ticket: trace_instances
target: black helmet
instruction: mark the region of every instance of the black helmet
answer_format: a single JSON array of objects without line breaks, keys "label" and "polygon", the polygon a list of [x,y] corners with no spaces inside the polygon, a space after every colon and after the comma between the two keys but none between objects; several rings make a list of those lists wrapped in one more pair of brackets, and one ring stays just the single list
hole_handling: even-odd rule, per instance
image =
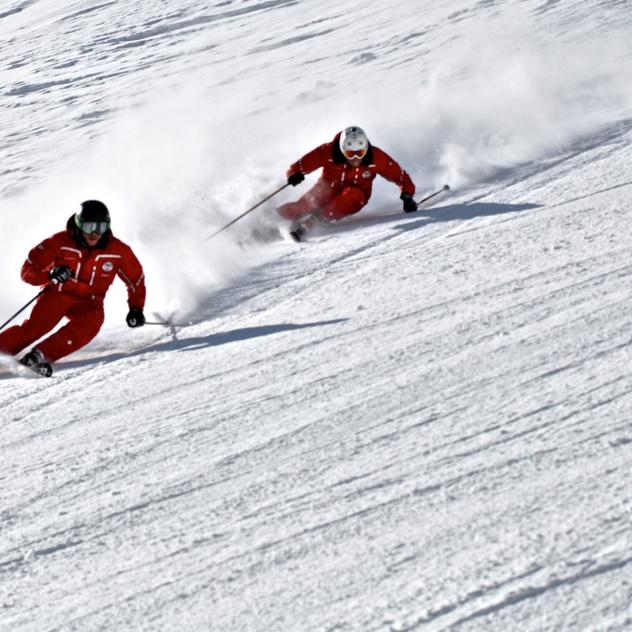
[{"label": "black helmet", "polygon": [[110,215],[108,209],[105,204],[97,200],[89,200],[81,203],[81,209],[74,217],[77,228],[83,232],[89,234],[93,233],[104,234],[110,229]]}]

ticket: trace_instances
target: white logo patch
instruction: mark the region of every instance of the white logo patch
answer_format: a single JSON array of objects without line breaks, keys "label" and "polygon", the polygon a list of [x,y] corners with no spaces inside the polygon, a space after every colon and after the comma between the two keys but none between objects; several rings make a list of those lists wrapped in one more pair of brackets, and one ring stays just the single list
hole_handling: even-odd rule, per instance
[{"label": "white logo patch", "polygon": [[102,270],[105,272],[110,272],[113,270],[113,266],[112,262],[108,261],[105,261],[102,266]]},{"label": "white logo patch", "polygon": [[371,178],[372,176],[371,172],[368,170],[367,170],[362,173],[362,177],[366,179]]}]

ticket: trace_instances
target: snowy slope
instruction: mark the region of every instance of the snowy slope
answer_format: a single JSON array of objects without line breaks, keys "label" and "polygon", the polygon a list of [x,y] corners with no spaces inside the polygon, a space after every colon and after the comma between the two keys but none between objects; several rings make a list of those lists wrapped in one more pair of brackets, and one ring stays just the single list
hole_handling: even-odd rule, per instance
[{"label": "snowy slope", "polygon": [[[163,328],[126,329],[124,292],[111,292],[106,328],[90,346],[61,362],[52,380],[1,376],[0,630],[402,631],[407,630],[632,630],[632,366],[630,230],[632,153],[630,15],[628,2],[462,1],[448,3],[263,0],[208,2],[11,0],[0,11],[2,67],[0,192],[3,290],[0,307],[7,318],[34,294],[16,274],[29,247],[61,226],[83,198],[100,197],[112,207],[115,232],[140,252],[148,274],[148,311],[176,311],[182,326],[175,340]],[[211,242],[203,238],[282,183],[287,164],[349,123],[363,124],[374,141],[408,167],[422,194],[450,181],[454,192],[424,211],[404,217],[393,185],[380,184],[369,207],[336,230],[303,245],[248,242],[249,228],[275,222],[271,206]]]}]

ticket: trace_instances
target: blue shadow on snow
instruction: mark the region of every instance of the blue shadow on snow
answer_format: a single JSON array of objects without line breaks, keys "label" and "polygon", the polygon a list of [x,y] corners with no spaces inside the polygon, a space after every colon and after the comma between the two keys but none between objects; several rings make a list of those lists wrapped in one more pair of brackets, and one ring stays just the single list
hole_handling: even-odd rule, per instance
[{"label": "blue shadow on snow", "polygon": [[[75,368],[104,362],[109,363],[125,358],[143,355],[149,353],[167,351],[192,351],[265,336],[287,331],[305,329],[346,322],[348,318],[341,318],[332,320],[300,324],[287,323],[255,327],[249,327],[197,337],[185,338],[152,344],[126,353],[120,352],[83,360],[66,362],[60,365],[60,368]],[[184,333],[179,329],[178,334]]]},{"label": "blue shadow on snow", "polygon": [[447,222],[459,220],[467,220],[479,217],[509,214],[526,211],[542,207],[542,205],[529,203],[517,204],[485,203],[474,202],[450,205],[440,207],[422,208],[414,213],[392,212],[378,215],[354,216],[336,225],[335,230],[340,231],[353,230],[363,227],[391,223],[395,220],[402,220],[395,228],[399,230],[413,230],[437,222]]}]

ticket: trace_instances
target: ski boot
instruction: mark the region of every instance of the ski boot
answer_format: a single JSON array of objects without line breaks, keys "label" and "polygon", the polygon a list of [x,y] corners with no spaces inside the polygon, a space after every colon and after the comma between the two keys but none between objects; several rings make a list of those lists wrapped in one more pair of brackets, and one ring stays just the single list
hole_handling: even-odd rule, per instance
[{"label": "ski boot", "polygon": [[289,232],[289,236],[296,242],[301,242],[304,238],[307,233],[313,228],[316,223],[316,220],[313,214],[294,223]]},{"label": "ski boot", "polygon": [[39,375],[46,377],[51,377],[53,372],[52,366],[46,359],[42,352],[38,348],[34,348],[20,359],[20,363],[27,367]]}]

